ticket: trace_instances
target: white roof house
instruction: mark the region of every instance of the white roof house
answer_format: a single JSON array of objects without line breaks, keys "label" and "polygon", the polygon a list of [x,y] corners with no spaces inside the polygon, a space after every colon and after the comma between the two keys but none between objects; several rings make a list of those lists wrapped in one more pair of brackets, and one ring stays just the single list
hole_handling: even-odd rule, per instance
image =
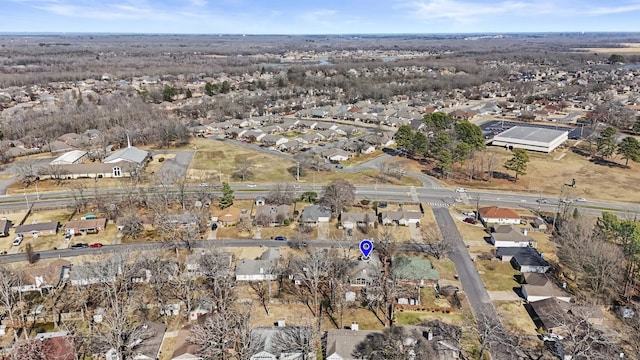
[{"label": "white roof house", "polygon": [[81,162],[84,157],[86,156],[87,152],[82,150],[73,150],[63,154],[50,162],[50,165],[62,165],[75,164]]}]

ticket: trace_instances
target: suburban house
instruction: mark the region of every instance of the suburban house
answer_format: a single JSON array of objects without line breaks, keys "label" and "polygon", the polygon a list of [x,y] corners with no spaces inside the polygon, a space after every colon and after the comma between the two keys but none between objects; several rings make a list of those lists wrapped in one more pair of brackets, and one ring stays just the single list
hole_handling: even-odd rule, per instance
[{"label": "suburban house", "polygon": [[41,294],[46,291],[57,288],[65,279],[69,278],[69,272],[71,268],[71,264],[69,261],[62,259],[57,259],[47,265],[35,266],[29,266],[22,269],[20,273],[21,275],[21,284],[12,288],[13,290],[22,292],[39,291]]},{"label": "suburban house", "polygon": [[537,217],[532,223],[533,227],[537,229],[546,231],[548,228],[547,223],[541,217]]},{"label": "suburban house", "polygon": [[289,142],[289,139],[281,135],[264,135],[260,140],[264,145],[269,146],[279,146],[288,142]]},{"label": "suburban house", "polygon": [[550,267],[550,265],[542,256],[537,250],[531,247],[523,247],[516,253],[512,257],[510,261],[513,267],[521,272],[525,273],[530,272],[540,273],[544,273],[548,271]]},{"label": "suburban house", "polygon": [[263,226],[279,226],[283,224],[285,220],[289,218],[290,206],[285,204],[281,205],[266,205],[258,206],[256,212],[255,219],[257,224]]},{"label": "suburban house", "polygon": [[501,208],[494,206],[490,206],[488,207],[483,207],[478,209],[479,219],[481,221],[486,225],[490,223],[495,224],[520,224],[521,218],[519,214],[514,210],[506,208]]},{"label": "suburban house", "polygon": [[343,212],[340,216],[340,221],[342,225],[345,229],[353,229],[356,227],[373,227],[375,223],[377,218],[374,212]]},{"label": "suburban house", "polygon": [[547,332],[561,336],[566,335],[566,325],[585,320],[592,325],[601,325],[604,319],[604,315],[601,308],[597,306],[583,306],[565,302],[555,298],[550,298],[529,303],[530,311],[529,311],[536,326],[543,328]]},{"label": "suburban house", "polygon": [[43,347],[51,360],[75,360],[77,356],[76,350],[71,340],[67,339],[68,333],[67,331],[58,331],[56,332],[48,332],[38,333],[34,338],[35,340],[39,340],[43,342]]},{"label": "suburban house", "polygon": [[[143,229],[147,230],[151,230],[153,227],[153,221],[146,215],[139,215],[141,216],[136,216],[136,218],[143,227]],[[115,224],[118,231],[123,231],[128,222],[128,221],[127,217],[118,217],[116,220],[116,224]]]},{"label": "suburban house", "polygon": [[438,271],[433,266],[431,262],[427,259],[419,257],[409,257],[402,255],[398,255],[393,258],[393,264],[394,264],[392,272],[395,278],[401,281],[408,282],[419,286],[423,286],[428,283],[435,284],[440,279]]},{"label": "suburban house", "polygon": [[179,330],[175,339],[174,350],[171,357],[171,360],[202,360],[203,358],[195,354],[199,350],[199,346],[188,341],[191,334],[190,328],[183,328]]},{"label": "suburban house", "polygon": [[353,154],[342,149],[337,148],[333,148],[326,151],[322,153],[322,156],[327,159],[331,161],[335,161],[337,162],[341,161],[345,161],[351,158]]},{"label": "suburban house", "polygon": [[82,150],[72,150],[61,155],[50,162],[50,165],[64,165],[77,164],[82,163],[85,158],[86,158],[87,152]]},{"label": "suburban house", "polygon": [[[131,359],[134,360],[155,360],[159,358],[160,348],[167,328],[165,324],[148,321],[142,325],[142,334],[146,337],[143,339],[132,339],[131,347],[137,346],[134,350]],[[105,358],[108,360],[122,360],[115,349],[111,349],[105,353]]]},{"label": "suburban house", "polygon": [[68,222],[65,226],[66,232],[68,234],[76,235],[82,233],[97,233],[100,231],[105,229],[107,224],[107,218],[96,218],[94,219],[72,220]]},{"label": "suburban house", "polygon": [[319,205],[309,205],[304,208],[300,217],[300,223],[306,225],[315,226],[319,223],[328,223],[331,217],[332,212],[330,208],[325,206]]},{"label": "suburban house", "polygon": [[393,224],[406,226],[410,224],[415,224],[419,223],[422,217],[422,213],[418,211],[383,211],[379,213],[380,222],[384,225],[391,225]]},{"label": "suburban house", "polygon": [[364,287],[372,285],[380,276],[380,272],[382,268],[378,255],[374,252],[370,254],[370,255],[368,260],[357,261],[349,271],[349,284],[353,287]]},{"label": "suburban house", "polygon": [[364,341],[369,334],[378,333],[382,333],[379,331],[372,331],[358,330],[358,324],[354,323],[351,327],[351,329],[331,329],[327,331],[326,340],[326,355],[325,359],[330,360],[360,360],[360,358],[355,357],[352,355],[360,343]]},{"label": "suburban house", "polygon": [[[261,344],[255,352],[250,358],[250,360],[287,360],[310,359],[315,359],[316,357],[312,351],[313,347],[310,344],[311,330],[309,327],[297,326],[286,326],[284,320],[279,320],[278,326],[268,327],[257,327],[252,329],[250,336],[254,339],[256,344]],[[308,347],[309,352],[304,355],[305,347]]]},{"label": "suburban house", "polygon": [[56,235],[60,227],[60,222],[48,222],[46,223],[40,223],[21,225],[16,227],[15,234],[24,236],[29,234],[35,237],[39,236]]},{"label": "suburban house", "polygon": [[549,275],[544,273],[525,273],[522,277],[524,281],[521,287],[521,292],[524,299],[531,302],[547,299],[552,297],[565,302],[571,302],[572,298],[570,294],[557,285]]},{"label": "suburban house", "polygon": [[499,225],[494,227],[494,231],[490,235],[490,240],[493,245],[497,247],[527,247],[533,244],[534,241],[531,237],[527,236],[527,231],[525,230],[521,231],[517,228],[510,224],[508,225]]},{"label": "suburban house", "polygon": [[115,281],[117,276],[121,273],[121,261],[117,256],[106,261],[81,265],[76,265],[72,267],[69,278],[72,286],[83,286],[104,283],[110,283]]},{"label": "suburban house", "polygon": [[12,225],[12,223],[10,220],[6,219],[1,219],[0,222],[0,237],[4,237],[9,236],[10,229]]},{"label": "suburban house", "polygon": [[280,257],[280,251],[277,249],[268,249],[262,253],[262,254],[258,260],[248,259],[241,259],[237,262],[235,271],[236,277],[236,281],[252,281],[275,280],[278,278],[278,273],[277,268]]}]

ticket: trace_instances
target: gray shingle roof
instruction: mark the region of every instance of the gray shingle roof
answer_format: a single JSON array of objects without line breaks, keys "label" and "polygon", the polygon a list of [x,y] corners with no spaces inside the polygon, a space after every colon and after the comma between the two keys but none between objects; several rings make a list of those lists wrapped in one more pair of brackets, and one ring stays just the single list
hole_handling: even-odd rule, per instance
[{"label": "gray shingle roof", "polygon": [[140,164],[145,161],[149,153],[145,151],[132,146],[118,150],[103,160],[103,163],[107,163],[116,162],[120,160],[128,161],[133,162]]}]

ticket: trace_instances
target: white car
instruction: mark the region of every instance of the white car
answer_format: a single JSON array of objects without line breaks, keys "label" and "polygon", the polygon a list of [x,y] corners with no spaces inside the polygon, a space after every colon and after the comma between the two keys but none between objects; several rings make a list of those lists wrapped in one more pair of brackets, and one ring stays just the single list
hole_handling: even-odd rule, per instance
[{"label": "white car", "polygon": [[247,187],[252,188],[254,188],[258,185],[254,184],[248,184]]},{"label": "white car", "polygon": [[13,242],[13,246],[19,246],[21,243],[23,239],[23,237],[19,236],[20,237],[16,237]]},{"label": "white car", "polygon": [[301,189],[301,185],[294,185],[293,188],[296,189]]},{"label": "white car", "polygon": [[578,198],[574,201],[579,202],[584,202],[588,201],[586,199],[581,197],[582,198]]},{"label": "white car", "polygon": [[457,203],[461,203],[464,201],[462,200],[457,198],[453,200]]},{"label": "white car", "polygon": [[560,199],[561,204],[562,203],[569,204],[573,203],[573,200],[569,199]]},{"label": "white car", "polygon": [[456,188],[456,192],[461,193],[465,193],[466,191],[465,189],[460,187],[461,188]]},{"label": "white car", "polygon": [[464,212],[463,215],[470,217],[475,217],[476,214],[474,213],[476,212],[470,211],[466,212]]}]

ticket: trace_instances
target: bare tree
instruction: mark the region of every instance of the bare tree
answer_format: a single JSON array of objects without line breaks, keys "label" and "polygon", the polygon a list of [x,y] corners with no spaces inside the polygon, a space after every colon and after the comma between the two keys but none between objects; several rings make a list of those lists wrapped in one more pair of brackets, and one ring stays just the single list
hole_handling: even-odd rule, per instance
[{"label": "bare tree", "polygon": [[23,185],[28,186],[32,184],[37,179],[40,172],[39,166],[36,161],[32,159],[28,159],[20,162],[16,164],[15,170],[16,174],[20,179],[22,181]]},{"label": "bare tree", "polygon": [[344,206],[354,203],[355,197],[355,187],[348,181],[340,179],[341,180],[336,180],[324,187],[324,191],[320,201],[320,203],[331,208],[331,209],[334,214],[340,212]]},{"label": "bare tree", "polygon": [[437,226],[438,225],[429,226],[423,225],[420,230],[422,241],[417,244],[420,250],[424,251],[438,259],[445,257],[453,250],[453,246],[451,242],[444,240]]},{"label": "bare tree", "polygon": [[250,177],[255,166],[254,160],[245,156],[237,156],[235,164],[235,171],[234,176],[238,178],[242,181],[246,181],[246,178]]},{"label": "bare tree", "polygon": [[51,165],[42,169],[38,172],[43,175],[48,175],[50,179],[54,181],[55,185],[62,185],[66,179],[66,177],[70,172],[59,165]]},{"label": "bare tree", "polygon": [[399,360],[422,359],[433,359],[438,358],[437,350],[429,343],[422,333],[417,330],[412,330],[399,326],[393,326],[385,329],[380,333],[374,333],[367,335],[364,341],[357,345],[354,355],[359,358],[374,360]]},{"label": "bare tree", "polygon": [[[207,314],[205,320],[194,325],[191,329],[191,336],[188,341],[199,346],[196,354],[206,360],[218,360],[235,359],[248,360],[254,353],[256,347],[252,342],[248,325],[251,311],[243,311],[232,309],[228,309],[228,311],[220,311],[209,314]],[[233,355],[237,353],[237,357]]]},{"label": "bare tree", "polygon": [[293,188],[290,184],[282,184],[278,183],[276,187],[271,190],[267,196],[267,203],[275,205],[290,204],[293,202],[295,190]]},{"label": "bare tree", "polygon": [[230,261],[230,255],[214,250],[203,254],[200,258],[200,270],[203,280],[204,288],[216,311],[223,312],[233,307],[236,297],[236,283]]},{"label": "bare tree", "polygon": [[50,341],[45,341],[38,339],[26,339],[18,341],[11,347],[7,357],[3,359],[12,360],[21,360],[25,359],[36,360],[50,360],[55,353],[55,350]]},{"label": "bare tree", "polygon": [[321,311],[320,305],[321,303],[321,288],[322,284],[327,278],[329,274],[331,261],[329,252],[323,249],[308,249],[306,253],[302,256],[297,257],[292,260],[289,266],[289,270],[293,276],[300,280],[300,285],[293,288],[293,290],[306,304],[314,316],[319,318]]},{"label": "bare tree", "polygon": [[625,271],[624,264],[624,254],[619,246],[606,242],[597,235],[593,222],[583,217],[575,219],[571,218],[563,221],[555,239],[562,247],[562,251],[558,252],[560,260],[577,273],[578,281],[582,283],[596,295],[606,299],[616,296],[620,293],[624,278]]},{"label": "bare tree", "polygon": [[250,288],[254,291],[260,303],[264,309],[267,316],[269,315],[269,309],[268,305],[271,297],[271,285],[270,281],[264,280],[260,281],[249,281],[248,284]]},{"label": "bare tree", "polygon": [[112,349],[121,358],[128,358],[134,354],[136,349],[142,341],[154,335],[143,323],[143,308],[145,304],[140,287],[131,280],[138,276],[139,267],[136,262],[123,255],[117,254],[106,262],[92,264],[86,276],[105,280],[99,287],[101,300],[106,309],[102,323],[98,326],[94,327],[91,335],[93,348],[100,353],[105,353]]},{"label": "bare tree", "polygon": [[[3,267],[0,267],[0,304],[5,310],[10,322],[16,327],[18,318],[17,319],[16,313],[22,301],[22,292],[14,290],[16,287],[20,287],[22,283],[21,278],[18,274]],[[17,331],[15,331],[14,336],[17,340]]]}]

